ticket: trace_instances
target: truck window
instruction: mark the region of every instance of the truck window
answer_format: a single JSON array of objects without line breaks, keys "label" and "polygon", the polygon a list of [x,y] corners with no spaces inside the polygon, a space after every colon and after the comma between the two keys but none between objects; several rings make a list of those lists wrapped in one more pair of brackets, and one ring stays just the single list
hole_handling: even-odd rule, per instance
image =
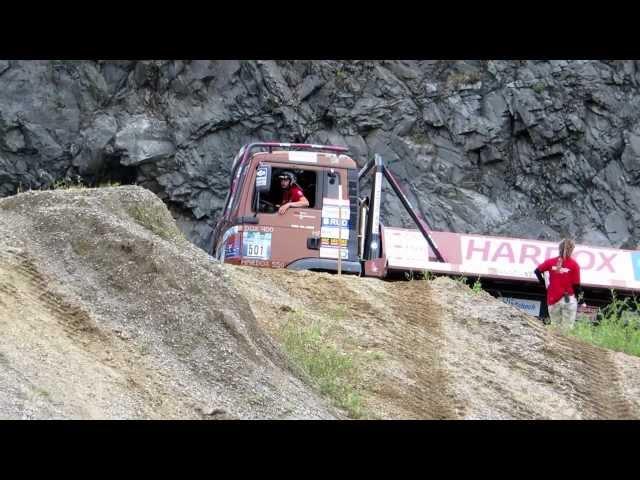
[{"label": "truck window", "polygon": [[280,186],[279,176],[285,171],[292,172],[296,178],[296,183],[302,190],[309,203],[309,208],[316,208],[317,200],[317,183],[318,175],[315,170],[308,170],[296,168],[272,168],[271,188],[269,192],[260,194],[259,205],[256,205],[258,199],[254,188],[252,204],[252,211],[260,213],[277,213],[277,206],[281,204],[283,192]]}]

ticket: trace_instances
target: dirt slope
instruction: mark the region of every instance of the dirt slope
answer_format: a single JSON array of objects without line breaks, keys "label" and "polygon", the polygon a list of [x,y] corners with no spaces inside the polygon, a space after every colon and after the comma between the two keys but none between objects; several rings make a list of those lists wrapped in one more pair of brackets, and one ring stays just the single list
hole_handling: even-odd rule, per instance
[{"label": "dirt slope", "polygon": [[0,200],[0,418],[333,418],[337,413],[298,379],[291,376],[280,350],[258,327],[246,301],[230,286],[220,265],[180,236],[170,215],[158,197],[137,186],[102,189],[30,192]]},{"label": "dirt slope", "polygon": [[[376,418],[529,419],[603,419],[640,418],[640,359],[589,345],[550,331],[532,317],[496,300],[486,293],[475,294],[466,286],[444,277],[431,281],[387,282],[371,279],[306,272],[272,271],[237,267],[231,272],[236,284],[249,300],[259,322],[275,334],[287,317],[283,312],[291,308],[310,320],[332,324],[331,339],[345,350],[363,358],[361,390],[370,416]],[[377,352],[377,360],[369,360],[362,352]]]},{"label": "dirt slope", "polygon": [[182,238],[164,205],[155,195],[139,187],[30,192],[0,200],[0,418],[344,418],[344,414],[311,388],[291,364],[278,343],[280,327],[294,315],[297,321],[325,324],[328,339],[357,360],[360,374],[355,388],[363,395],[366,415],[371,418],[640,418],[640,359],[583,344],[547,330],[533,318],[482,293],[478,295],[453,280],[398,282],[307,272],[276,271],[221,265]]}]

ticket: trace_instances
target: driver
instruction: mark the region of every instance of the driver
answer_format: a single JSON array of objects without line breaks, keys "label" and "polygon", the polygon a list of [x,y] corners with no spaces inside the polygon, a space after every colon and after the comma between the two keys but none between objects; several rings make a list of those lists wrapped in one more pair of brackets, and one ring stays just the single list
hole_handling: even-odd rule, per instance
[{"label": "driver", "polygon": [[285,214],[290,207],[309,207],[309,202],[304,195],[303,190],[296,184],[296,177],[291,171],[284,171],[279,175],[280,185],[282,192],[282,197],[281,204],[276,206],[279,207],[278,213],[281,215]]}]

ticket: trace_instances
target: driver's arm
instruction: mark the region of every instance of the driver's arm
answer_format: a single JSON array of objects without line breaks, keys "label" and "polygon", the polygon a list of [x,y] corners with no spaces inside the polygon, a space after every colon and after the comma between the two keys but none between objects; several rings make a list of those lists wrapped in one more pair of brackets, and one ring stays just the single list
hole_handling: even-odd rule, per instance
[{"label": "driver's arm", "polygon": [[282,215],[283,214],[290,208],[293,207],[307,207],[309,206],[309,202],[304,195],[297,201],[285,203],[285,204],[279,207],[278,213]]},{"label": "driver's arm", "polygon": [[309,202],[304,195],[297,201],[295,202],[289,202],[289,206],[292,207],[307,207],[309,206]]}]

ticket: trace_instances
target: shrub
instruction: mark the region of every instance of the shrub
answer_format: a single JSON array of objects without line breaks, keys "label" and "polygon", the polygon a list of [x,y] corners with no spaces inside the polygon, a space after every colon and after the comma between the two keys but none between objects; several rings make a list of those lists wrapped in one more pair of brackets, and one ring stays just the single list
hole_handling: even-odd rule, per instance
[{"label": "shrub", "polygon": [[572,336],[601,347],[626,353],[631,355],[640,356],[640,316],[638,316],[640,301],[634,298],[619,299],[612,291],[612,302],[598,312],[596,324],[586,320],[578,320],[573,328],[569,333]]},{"label": "shrub", "polygon": [[304,372],[323,395],[327,395],[337,406],[345,409],[353,419],[363,417],[362,399],[353,386],[357,371],[353,358],[349,355],[340,351],[325,339],[319,324],[306,325],[294,315],[281,327],[280,334],[285,350],[297,366]]}]

